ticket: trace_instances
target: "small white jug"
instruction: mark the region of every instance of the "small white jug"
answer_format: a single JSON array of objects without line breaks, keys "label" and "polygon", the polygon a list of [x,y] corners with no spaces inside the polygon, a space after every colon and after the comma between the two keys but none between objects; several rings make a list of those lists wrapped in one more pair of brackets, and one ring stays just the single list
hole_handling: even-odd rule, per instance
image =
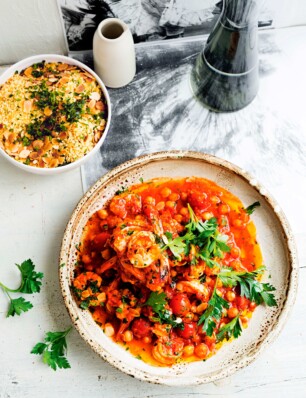
[{"label": "small white jug", "polygon": [[93,41],[93,46],[94,68],[97,73],[105,84],[107,86],[111,88],[118,88],[126,85],[132,81],[136,72],[136,64],[134,43],[132,35],[127,25],[117,18],[109,18],[102,21],[99,25],[95,33]]}]

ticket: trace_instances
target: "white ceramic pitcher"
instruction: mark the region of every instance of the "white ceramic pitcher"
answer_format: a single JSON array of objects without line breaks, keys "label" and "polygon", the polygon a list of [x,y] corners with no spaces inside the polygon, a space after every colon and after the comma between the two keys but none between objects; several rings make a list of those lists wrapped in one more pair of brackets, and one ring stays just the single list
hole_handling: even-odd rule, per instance
[{"label": "white ceramic pitcher", "polygon": [[109,18],[102,21],[99,25],[95,33],[93,41],[93,46],[94,68],[96,72],[107,86],[113,88],[118,88],[126,85],[132,81],[136,72],[135,49],[132,35],[127,25],[117,18]]}]

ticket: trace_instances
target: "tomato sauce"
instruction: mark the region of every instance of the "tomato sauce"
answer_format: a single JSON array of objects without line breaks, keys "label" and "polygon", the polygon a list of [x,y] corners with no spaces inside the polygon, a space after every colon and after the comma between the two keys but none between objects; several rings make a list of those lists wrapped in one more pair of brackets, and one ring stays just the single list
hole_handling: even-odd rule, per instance
[{"label": "tomato sauce", "polygon": [[[220,333],[235,322],[243,328],[247,327],[256,304],[241,294],[240,288],[223,283],[219,276],[220,270],[231,270],[238,275],[256,270],[262,265],[261,251],[256,239],[256,229],[241,201],[228,191],[206,179],[192,177],[180,179],[159,178],[138,184],[116,194],[105,207],[97,212],[87,221],[79,247],[79,256],[72,288],[81,308],[90,310],[94,319],[107,335],[136,357],[154,366],[171,366],[176,363],[205,360],[215,353],[225,341],[223,337],[232,335]],[[208,317],[219,297],[220,312]]]}]

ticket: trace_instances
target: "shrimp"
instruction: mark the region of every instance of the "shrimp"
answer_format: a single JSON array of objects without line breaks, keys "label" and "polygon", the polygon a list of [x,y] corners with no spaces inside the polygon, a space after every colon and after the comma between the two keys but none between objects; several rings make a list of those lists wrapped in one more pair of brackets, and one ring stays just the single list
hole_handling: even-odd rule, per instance
[{"label": "shrimp", "polygon": [[115,267],[117,260],[117,256],[113,256],[108,260],[106,261],[95,270],[100,274],[101,274],[110,269]]},{"label": "shrimp", "polygon": [[152,225],[154,233],[159,236],[161,237],[163,235],[164,231],[162,222],[160,218],[158,210],[153,206],[148,204],[146,205],[144,205],[143,209],[144,213],[150,221]]},{"label": "shrimp", "polygon": [[73,285],[76,289],[83,290],[91,283],[95,283],[98,288],[100,287],[102,282],[102,278],[100,276],[93,272],[85,272],[83,273],[82,273],[75,278],[73,282]]},{"label": "shrimp", "polygon": [[184,346],[184,341],[180,338],[161,337],[157,340],[157,344],[153,347],[152,354],[155,360],[165,365],[169,366],[174,364],[182,355]]},{"label": "shrimp", "polygon": [[111,244],[113,248],[119,256],[122,256],[126,251],[128,243],[132,237],[132,235],[136,232],[141,231],[141,228],[138,226],[128,226],[122,229],[119,228],[114,231],[113,235],[113,239]]},{"label": "shrimp", "polygon": [[176,285],[177,290],[186,292],[196,294],[197,298],[203,301],[208,301],[209,299],[209,291],[206,285],[202,284],[199,280],[195,280],[191,281],[181,281]]},{"label": "shrimp", "polygon": [[159,257],[159,261],[153,264],[150,268],[150,272],[146,281],[146,285],[149,289],[153,291],[157,291],[158,290],[168,282],[169,282],[170,274],[170,267],[168,257],[161,253]]},{"label": "shrimp", "polygon": [[133,234],[128,244],[127,256],[132,265],[137,268],[145,268],[156,262],[160,256],[160,249],[155,241],[155,237],[153,233],[148,231],[140,231]]}]

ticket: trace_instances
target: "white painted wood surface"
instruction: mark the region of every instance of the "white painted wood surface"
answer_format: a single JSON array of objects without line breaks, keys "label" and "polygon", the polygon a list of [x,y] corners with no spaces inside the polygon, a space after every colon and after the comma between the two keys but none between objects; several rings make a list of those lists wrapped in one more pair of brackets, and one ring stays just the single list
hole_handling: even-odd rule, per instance
[{"label": "white painted wood surface", "polygon": [[[65,226],[76,204],[82,195],[82,188],[80,170],[75,170],[63,175],[48,177],[36,176],[22,172],[1,158],[0,163],[0,251],[1,258],[0,280],[12,287],[18,284],[18,273],[13,264],[31,257],[39,270],[45,273],[42,293],[30,296],[35,308],[19,317],[5,318],[8,303],[4,295],[0,291],[0,397],[24,398],[31,397],[63,397],[67,398],[84,397],[183,397],[190,398],[196,396],[233,397],[291,397],[306,398],[306,303],[305,298],[306,276],[306,206],[305,197],[299,197],[291,190],[296,186],[306,186],[306,175],[297,175],[293,173],[290,183],[291,191],[284,186],[275,187],[274,194],[287,214],[297,241],[300,265],[300,284],[296,303],[288,323],[279,337],[263,355],[251,365],[227,379],[214,384],[183,388],[173,388],[148,384],[134,379],[109,366],[87,346],[74,329],[68,338],[68,358],[73,368],[55,372],[42,363],[40,357],[31,355],[30,351],[36,342],[41,341],[46,331],[65,330],[71,323],[63,303],[59,287],[57,272],[57,259]],[[303,86],[304,78],[297,90],[304,93]],[[295,101],[288,101],[288,106],[296,107]],[[289,48],[295,44],[287,42]],[[297,65],[292,65],[296,71]]]}]

